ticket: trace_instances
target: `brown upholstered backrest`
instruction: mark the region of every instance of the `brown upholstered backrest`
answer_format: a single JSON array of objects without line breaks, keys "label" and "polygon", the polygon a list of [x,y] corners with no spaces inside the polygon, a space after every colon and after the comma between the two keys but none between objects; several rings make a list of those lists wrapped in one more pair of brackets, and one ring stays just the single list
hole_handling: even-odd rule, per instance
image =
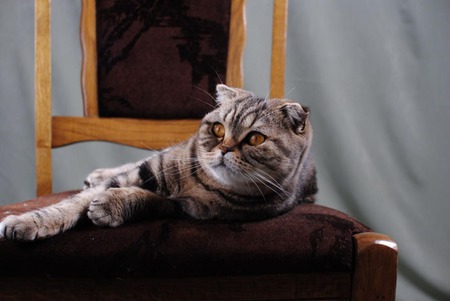
[{"label": "brown upholstered backrest", "polygon": [[99,116],[106,117],[158,118],[165,119],[200,118],[214,107],[213,95],[217,84],[225,81],[226,77],[231,0],[211,0],[143,1],[131,0],[127,1],[97,0],[96,5],[98,84],[98,96]]},{"label": "brown upholstered backrest", "polygon": [[[52,192],[51,149],[83,141],[107,141],[136,147],[160,149],[188,138],[197,130],[201,117],[212,108],[215,85],[220,82],[236,87],[242,87],[242,60],[245,37],[245,0],[175,0],[171,1],[151,0],[82,0],[81,39],[83,52],[82,73],[82,92],[84,104],[84,117],[51,116],[51,0],[36,1],[35,69],[36,151],[36,168],[37,196]],[[284,97],[285,44],[287,16],[287,0],[278,0],[273,3],[272,53],[271,64],[271,97]]]},{"label": "brown upholstered backrest", "polygon": [[150,119],[199,119],[214,107],[215,87],[219,82],[238,87],[242,87],[242,59],[245,40],[245,0],[203,0],[151,1],[83,0],[81,26],[81,38],[83,45],[83,66],[82,85],[86,116],[145,118]]}]

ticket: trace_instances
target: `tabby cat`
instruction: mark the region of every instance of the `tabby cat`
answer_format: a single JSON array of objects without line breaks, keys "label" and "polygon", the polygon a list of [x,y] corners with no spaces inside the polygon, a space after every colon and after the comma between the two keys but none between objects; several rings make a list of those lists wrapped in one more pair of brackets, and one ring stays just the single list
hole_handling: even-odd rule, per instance
[{"label": "tabby cat", "polygon": [[219,106],[204,117],[196,134],[184,143],[168,148],[145,160],[111,169],[99,169],[90,174],[85,181],[85,190],[54,205],[17,216],[8,216],[0,224],[0,236],[10,239],[23,240],[33,240],[49,237],[68,230],[87,215],[94,225],[116,227],[129,220],[146,217],[165,217],[179,215],[189,216],[195,219],[254,220],[273,217],[289,210],[299,203],[312,202],[317,191],[315,169],[310,150],[312,135],[308,109],[297,103],[281,99],[260,98],[245,90],[217,85],[217,100]]}]

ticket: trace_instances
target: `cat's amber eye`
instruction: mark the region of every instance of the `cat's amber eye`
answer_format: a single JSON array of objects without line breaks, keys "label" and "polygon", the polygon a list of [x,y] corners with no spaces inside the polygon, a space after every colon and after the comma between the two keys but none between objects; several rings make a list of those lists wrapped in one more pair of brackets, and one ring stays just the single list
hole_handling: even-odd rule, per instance
[{"label": "cat's amber eye", "polygon": [[248,140],[247,141],[249,145],[253,146],[257,146],[261,144],[265,141],[266,137],[260,133],[252,133],[248,136]]},{"label": "cat's amber eye", "polygon": [[225,135],[225,129],[223,125],[219,123],[216,123],[213,125],[212,132],[217,138],[223,138]]}]

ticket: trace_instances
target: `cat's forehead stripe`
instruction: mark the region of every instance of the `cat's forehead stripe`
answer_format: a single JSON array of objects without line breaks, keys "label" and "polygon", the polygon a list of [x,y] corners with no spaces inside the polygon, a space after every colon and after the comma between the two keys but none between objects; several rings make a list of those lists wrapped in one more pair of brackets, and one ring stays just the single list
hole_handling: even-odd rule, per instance
[{"label": "cat's forehead stripe", "polygon": [[233,117],[235,112],[235,108],[233,107],[231,108],[223,114],[221,114],[221,118],[226,122],[229,122]]},{"label": "cat's forehead stripe", "polygon": [[237,102],[232,105],[227,106],[222,108],[219,112],[219,116],[222,122],[230,129],[236,134],[240,132],[245,129],[249,129],[256,126],[259,126],[265,123],[260,120],[266,118],[270,114],[268,111],[269,105],[267,99],[264,98],[248,97],[247,98]]},{"label": "cat's forehead stripe", "polygon": [[[243,111],[241,117],[240,115],[240,120],[238,120],[234,121],[240,124],[240,125],[244,127],[249,128],[253,126],[257,120],[261,119],[261,118],[266,115],[264,113],[267,107],[265,102],[264,99],[258,99],[258,102],[255,103],[249,106]],[[263,102],[262,106],[261,102]]]},{"label": "cat's forehead stripe", "polygon": [[248,114],[242,118],[241,126],[242,125],[244,127],[249,128],[253,126],[258,116],[255,112],[253,113]]}]

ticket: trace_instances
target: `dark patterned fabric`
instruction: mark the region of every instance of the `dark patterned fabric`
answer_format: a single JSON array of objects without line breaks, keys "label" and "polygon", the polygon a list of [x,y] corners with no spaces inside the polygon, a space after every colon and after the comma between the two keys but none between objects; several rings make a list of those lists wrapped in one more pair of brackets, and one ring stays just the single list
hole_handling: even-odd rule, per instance
[{"label": "dark patterned fabric", "polygon": [[[213,221],[199,221],[188,219],[169,219],[135,222],[112,229],[95,227],[87,221],[73,230],[49,239],[28,243],[22,243],[0,240],[0,276],[68,276],[72,277],[93,276],[121,277],[146,276],[196,276],[318,272],[326,271],[343,272],[351,270],[353,255],[352,234],[369,231],[370,229],[341,212],[315,204],[304,204],[279,217],[257,222],[239,223],[229,223]],[[74,192],[67,192],[43,197],[27,202],[0,207],[0,219],[9,214],[17,214],[59,201]]]},{"label": "dark patterned fabric", "polygon": [[214,102],[211,96],[215,94],[215,86],[225,80],[229,30],[230,10],[230,0],[175,0],[171,1],[153,0],[96,0],[97,16],[99,110],[100,116],[117,117],[150,118],[200,118],[212,109]]}]

